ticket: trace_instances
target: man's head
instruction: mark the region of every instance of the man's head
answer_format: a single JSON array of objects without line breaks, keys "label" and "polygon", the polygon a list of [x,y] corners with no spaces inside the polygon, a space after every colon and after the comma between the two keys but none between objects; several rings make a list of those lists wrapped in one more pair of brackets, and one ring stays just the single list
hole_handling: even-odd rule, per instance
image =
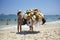
[{"label": "man's head", "polygon": [[29,10],[26,10],[26,14],[30,14],[31,12],[30,8]]},{"label": "man's head", "polygon": [[35,15],[36,15],[38,11],[38,9],[37,8],[33,9],[34,16]]},{"label": "man's head", "polygon": [[21,12],[21,9],[20,11],[19,9],[17,14],[18,16]]}]

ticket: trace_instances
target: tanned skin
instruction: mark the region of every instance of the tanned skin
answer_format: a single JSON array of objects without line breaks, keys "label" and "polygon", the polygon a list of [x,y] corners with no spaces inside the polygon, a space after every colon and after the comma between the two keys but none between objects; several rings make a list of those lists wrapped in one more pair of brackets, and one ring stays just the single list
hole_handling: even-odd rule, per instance
[{"label": "tanned skin", "polygon": [[22,28],[21,29],[22,21],[22,17],[21,12],[19,12],[17,13],[18,17],[18,27],[17,28],[18,32],[21,32]]}]

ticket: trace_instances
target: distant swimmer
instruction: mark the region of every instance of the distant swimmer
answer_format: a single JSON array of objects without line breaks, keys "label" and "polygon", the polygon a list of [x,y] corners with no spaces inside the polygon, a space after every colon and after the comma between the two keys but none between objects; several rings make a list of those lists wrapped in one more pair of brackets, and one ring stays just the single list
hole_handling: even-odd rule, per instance
[{"label": "distant swimmer", "polygon": [[16,19],[15,20],[16,22]]},{"label": "distant swimmer", "polygon": [[6,23],[6,25],[9,25],[9,20],[7,18]]}]

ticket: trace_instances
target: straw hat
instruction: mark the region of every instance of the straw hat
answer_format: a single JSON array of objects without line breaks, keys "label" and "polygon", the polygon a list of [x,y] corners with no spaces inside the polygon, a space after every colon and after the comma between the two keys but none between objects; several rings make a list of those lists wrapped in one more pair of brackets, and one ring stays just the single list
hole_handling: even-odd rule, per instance
[{"label": "straw hat", "polygon": [[39,10],[36,8],[33,9],[34,12],[38,12]]},{"label": "straw hat", "polygon": [[29,10],[26,10],[26,12],[31,12],[30,8]]}]

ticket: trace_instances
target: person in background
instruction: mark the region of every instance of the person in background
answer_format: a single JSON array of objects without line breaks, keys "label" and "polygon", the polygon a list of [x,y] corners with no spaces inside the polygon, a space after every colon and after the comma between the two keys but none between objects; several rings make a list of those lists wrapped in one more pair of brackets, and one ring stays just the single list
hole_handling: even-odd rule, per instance
[{"label": "person in background", "polygon": [[18,10],[17,17],[18,15],[18,27],[17,28],[18,32],[21,32],[22,28],[21,29],[22,21],[22,14],[21,10]]}]

